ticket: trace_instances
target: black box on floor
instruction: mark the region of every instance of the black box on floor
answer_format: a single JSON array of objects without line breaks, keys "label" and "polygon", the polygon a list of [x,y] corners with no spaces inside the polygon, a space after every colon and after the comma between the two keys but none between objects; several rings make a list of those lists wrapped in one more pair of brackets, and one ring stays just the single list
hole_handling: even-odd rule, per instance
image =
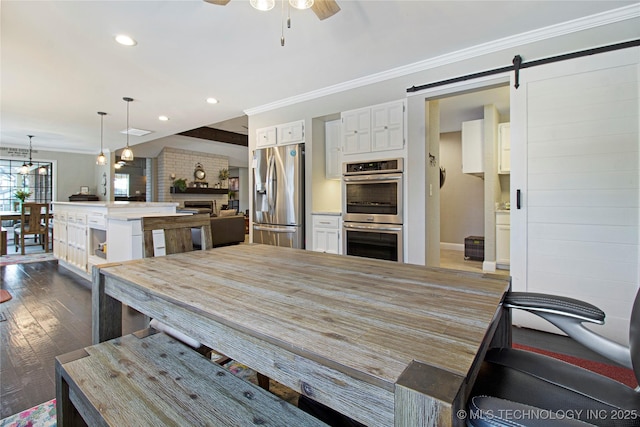
[{"label": "black box on floor", "polygon": [[470,236],[465,238],[465,251],[464,258],[467,259],[483,261],[484,259],[484,236]]}]

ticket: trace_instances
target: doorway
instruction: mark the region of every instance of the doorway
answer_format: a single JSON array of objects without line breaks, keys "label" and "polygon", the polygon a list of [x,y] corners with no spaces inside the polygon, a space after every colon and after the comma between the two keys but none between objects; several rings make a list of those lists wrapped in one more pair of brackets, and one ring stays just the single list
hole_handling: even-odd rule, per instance
[{"label": "doorway", "polygon": [[[505,83],[497,87],[482,87],[461,93],[426,99],[431,103],[437,100],[439,113],[438,155],[437,162],[441,170],[441,184],[438,192],[440,222],[430,226],[439,228],[439,267],[480,272],[487,271],[496,271],[496,211],[509,207],[510,178],[508,173],[499,173],[497,165],[498,135],[498,124],[510,122],[509,86]],[[465,241],[469,246],[471,236],[473,244],[482,243],[484,256],[478,257],[477,247],[465,250]],[[485,168],[480,171],[469,167],[469,155]],[[502,262],[497,273],[509,274],[509,264]],[[482,132],[472,133],[473,126],[463,126],[463,123],[476,126]],[[475,144],[481,150],[475,152],[468,147]],[[467,166],[463,170],[463,159]],[[465,134],[465,143],[463,143],[463,131]]]}]

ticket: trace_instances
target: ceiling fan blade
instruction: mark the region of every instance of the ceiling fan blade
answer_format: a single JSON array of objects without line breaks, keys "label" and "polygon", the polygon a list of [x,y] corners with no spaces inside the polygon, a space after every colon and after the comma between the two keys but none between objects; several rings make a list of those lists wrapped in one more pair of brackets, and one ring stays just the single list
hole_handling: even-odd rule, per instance
[{"label": "ceiling fan blade", "polygon": [[227,4],[231,0],[204,0],[205,2],[217,5],[223,5],[223,6]]},{"label": "ceiling fan blade", "polygon": [[335,0],[315,0],[311,8],[320,20],[323,20],[332,16],[341,10]]}]

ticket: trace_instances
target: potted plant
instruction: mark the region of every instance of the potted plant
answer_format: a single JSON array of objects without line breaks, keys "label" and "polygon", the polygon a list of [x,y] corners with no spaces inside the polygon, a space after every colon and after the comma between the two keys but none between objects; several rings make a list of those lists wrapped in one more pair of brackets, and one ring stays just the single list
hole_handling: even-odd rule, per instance
[{"label": "potted plant", "polygon": [[219,170],[219,178],[221,182],[221,187],[224,188],[229,186],[227,185],[226,187],[224,184],[229,181],[227,181],[229,177],[229,173],[228,169],[224,168]]},{"label": "potted plant", "polygon": [[19,189],[14,194],[16,198],[20,200],[21,203],[24,203],[26,199],[30,197],[32,193],[32,192],[27,189]]},{"label": "potted plant", "polygon": [[178,179],[173,180],[173,186],[175,190],[175,192],[185,192],[187,188],[187,183],[186,179],[182,178]]}]

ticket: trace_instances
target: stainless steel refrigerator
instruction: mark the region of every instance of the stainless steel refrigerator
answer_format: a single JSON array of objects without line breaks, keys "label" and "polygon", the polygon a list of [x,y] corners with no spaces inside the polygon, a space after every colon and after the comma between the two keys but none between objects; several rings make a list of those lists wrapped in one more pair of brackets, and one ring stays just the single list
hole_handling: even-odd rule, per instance
[{"label": "stainless steel refrigerator", "polygon": [[253,242],[281,246],[297,248],[304,248],[304,144],[278,146],[255,150],[252,166],[254,171],[253,212]]}]

